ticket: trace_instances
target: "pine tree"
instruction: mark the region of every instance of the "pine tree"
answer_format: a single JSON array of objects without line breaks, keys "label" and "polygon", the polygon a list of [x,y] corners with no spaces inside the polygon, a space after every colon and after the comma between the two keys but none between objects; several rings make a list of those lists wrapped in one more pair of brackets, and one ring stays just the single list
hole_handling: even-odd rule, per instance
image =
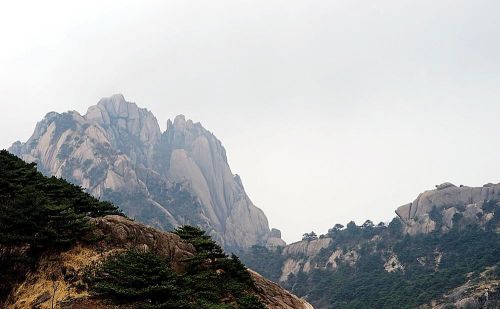
[{"label": "pine tree", "polygon": [[149,251],[143,252],[136,250],[130,250],[117,254],[109,258],[99,265],[93,271],[94,277],[89,277],[90,283],[94,292],[99,295],[113,298],[116,301],[125,303],[128,302],[134,302],[143,303],[140,308],[181,308],[187,305],[183,299],[184,292],[178,288],[178,284],[176,275],[170,268],[168,262],[157,255]]}]

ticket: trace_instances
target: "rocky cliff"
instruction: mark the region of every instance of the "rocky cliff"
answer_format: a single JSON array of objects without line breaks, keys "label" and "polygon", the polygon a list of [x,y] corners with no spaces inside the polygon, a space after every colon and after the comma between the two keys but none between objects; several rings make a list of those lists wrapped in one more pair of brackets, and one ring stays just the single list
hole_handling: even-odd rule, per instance
[{"label": "rocky cliff", "polygon": [[414,202],[400,207],[396,210],[397,216],[389,224],[381,223],[376,225],[368,220],[360,226],[351,221],[346,227],[337,224],[325,234],[318,237],[311,237],[275,250],[255,247],[242,257],[246,264],[276,281],[298,295],[304,297],[317,308],[497,308],[500,303],[498,283],[500,278],[500,184],[488,184],[482,187],[456,186],[450,183],[445,183],[419,195]]},{"label": "rocky cliff", "polygon": [[492,220],[494,213],[490,203],[500,200],[500,184],[487,184],[481,187],[456,186],[448,182],[436,186],[436,189],[426,191],[418,195],[414,202],[401,206],[396,210],[396,214],[405,224],[405,232],[411,235],[431,232],[437,230],[447,231],[451,229],[459,218],[463,224],[475,224],[483,226]]},{"label": "rocky cliff", "polygon": [[[448,182],[436,186],[436,189],[426,191],[418,195],[414,202],[401,206],[395,212],[399,216],[392,221],[395,225],[400,219],[403,224],[401,229],[397,233],[398,237],[403,237],[407,234],[412,236],[434,232],[446,233],[454,228],[462,229],[468,226],[477,226],[484,229],[487,227],[500,233],[500,224],[498,220],[498,201],[500,201],[500,184],[487,184],[481,187],[456,186]],[[284,246],[280,252],[283,262],[277,279],[281,282],[286,282],[290,275],[296,275],[301,272],[308,273],[314,269],[333,270],[337,269],[338,265],[343,263],[353,265],[359,260],[362,243],[351,243],[351,248],[345,248],[348,241],[344,240],[340,243],[335,243],[335,233],[341,233],[333,228],[330,232],[318,239],[300,241]],[[387,272],[404,271],[404,266],[390,250],[385,253],[384,268]],[[378,226],[368,227],[359,227],[360,231],[365,230],[380,231],[389,228],[384,224]],[[381,235],[374,233],[373,237],[367,241],[375,244],[383,240]],[[439,267],[440,258],[439,251],[436,251],[435,267]],[[319,259],[318,255],[324,255],[327,251],[329,255]]]},{"label": "rocky cliff", "polygon": [[75,111],[60,114],[53,112],[49,113],[36,126],[34,133],[25,143],[17,142],[8,150],[29,162],[36,162],[39,170],[46,174],[64,178],[83,187],[94,196],[112,201],[123,209],[127,215],[147,224],[167,230],[182,224],[198,225],[207,231],[226,248],[245,249],[255,244],[266,245],[284,245],[282,240],[273,236],[269,230],[267,218],[262,211],[253,204],[245,192],[240,178],[232,173],[227,161],[225,150],[220,141],[211,133],[203,128],[200,123],[194,123],[183,116],[177,116],[173,122],[169,120],[166,132],[161,132],[156,119],[151,112],[125,100],[122,95],[115,95],[100,100],[97,105],[89,107],[85,116]]},{"label": "rocky cliff", "polygon": [[[118,252],[132,248],[144,251],[150,251],[169,260],[172,267],[176,272],[182,273],[186,268],[185,259],[194,256],[196,251],[192,245],[183,241],[175,234],[160,231],[129,220],[120,216],[107,216],[105,217],[92,219],[93,227],[93,237],[102,241],[91,243],[81,243],[63,252],[48,252],[41,257],[36,267],[28,275],[25,281],[16,286],[5,304],[6,308],[52,308],[53,303],[58,308],[117,308],[114,304],[105,299],[90,294],[83,282],[86,267]],[[250,271],[252,277],[255,282],[255,290],[258,296],[269,309],[309,309],[313,307],[305,301],[284,290],[276,284],[265,279],[257,273]]]}]

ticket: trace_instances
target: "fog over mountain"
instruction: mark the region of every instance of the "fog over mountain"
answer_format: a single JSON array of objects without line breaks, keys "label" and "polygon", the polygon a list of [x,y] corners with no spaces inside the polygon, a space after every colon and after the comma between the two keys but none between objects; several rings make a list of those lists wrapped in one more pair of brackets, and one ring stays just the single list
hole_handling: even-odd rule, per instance
[{"label": "fog over mountain", "polygon": [[500,181],[499,140],[500,129],[498,125],[500,85],[500,2],[492,0],[466,1],[333,1],[213,1],[207,2],[173,1],[143,2],[121,1],[117,3],[97,1],[67,2],[63,1],[6,3],[0,11],[0,102],[2,110],[0,125],[0,148],[7,148],[17,140],[25,141],[33,134],[33,125],[49,111],[77,110],[82,116],[99,98],[122,92],[128,101],[136,102],[156,114],[161,131],[167,130],[167,120],[181,114],[201,123],[223,141],[231,168],[244,179],[245,191],[266,214],[270,225],[279,227],[289,243],[313,228],[323,234],[336,223],[390,220],[396,208],[413,199],[422,190],[447,181],[476,187]]}]

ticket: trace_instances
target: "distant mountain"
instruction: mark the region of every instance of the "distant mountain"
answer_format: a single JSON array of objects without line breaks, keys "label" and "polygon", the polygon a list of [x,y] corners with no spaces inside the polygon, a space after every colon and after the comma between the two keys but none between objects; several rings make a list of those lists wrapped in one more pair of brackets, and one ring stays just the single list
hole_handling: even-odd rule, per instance
[{"label": "distant mountain", "polygon": [[296,294],[304,297],[316,308],[457,308],[500,308],[500,184],[488,184],[482,187],[456,186],[450,183],[445,183],[419,195],[414,202],[400,207],[396,211],[397,216],[387,225],[383,223],[375,224],[368,220],[360,226],[351,221],[345,228],[338,223],[324,235],[318,237],[313,233],[304,233],[304,240],[273,250],[263,247],[255,246],[242,256],[242,260],[250,267],[269,278],[276,281]]},{"label": "distant mountain", "polygon": [[438,231],[446,232],[453,228],[459,218],[462,225],[467,224],[476,224],[484,227],[485,224],[490,223],[495,214],[488,206],[489,204],[485,201],[500,201],[500,184],[496,184],[488,183],[481,187],[456,186],[448,182],[436,186],[436,190],[429,190],[422,193],[416,198],[414,202],[401,206],[396,210],[396,214],[405,224],[404,232],[413,235]]},{"label": "distant mountain", "polygon": [[75,111],[63,113],[50,112],[38,123],[32,136],[25,143],[17,142],[8,150],[28,162],[35,162],[39,170],[45,174],[62,177],[73,183],[81,186],[96,197],[114,202],[129,216],[141,222],[166,230],[185,224],[197,225],[204,229],[227,249],[244,249],[256,244],[266,246],[284,245],[283,241],[270,231],[265,214],[251,202],[245,191],[239,176],[232,173],[227,161],[226,152],[220,141],[199,123],[194,123],[181,115],[168,122],[166,132],[161,132],[155,116],[151,112],[125,100],[121,94],[99,100],[98,105],[90,106],[84,116]]},{"label": "distant mountain", "polygon": [[37,171],[33,164],[28,164],[2,149],[0,158],[0,308],[58,308],[71,309],[94,308],[174,308],[195,309],[204,308],[249,309],[312,309],[308,303],[245,267],[235,255],[228,256],[216,243],[199,228],[188,226],[180,227],[173,232],[164,232],[125,218],[112,203],[98,201],[80,188],[56,177],[47,178]]}]

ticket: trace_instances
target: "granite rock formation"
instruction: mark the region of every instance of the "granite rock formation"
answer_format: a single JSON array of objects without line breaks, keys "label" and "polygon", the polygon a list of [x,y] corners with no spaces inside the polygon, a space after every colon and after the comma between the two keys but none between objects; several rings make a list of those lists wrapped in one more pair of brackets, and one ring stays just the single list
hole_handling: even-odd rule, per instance
[{"label": "granite rock formation", "polygon": [[444,231],[450,230],[454,224],[454,218],[458,217],[463,218],[470,224],[478,224],[483,226],[493,217],[493,213],[487,209],[488,201],[495,201],[500,200],[500,184],[487,184],[481,187],[456,186],[448,182],[436,186],[436,189],[423,192],[416,198],[414,202],[398,207],[396,213],[401,220],[405,223],[405,232],[412,235],[432,232],[437,229]]},{"label": "granite rock formation", "polygon": [[125,100],[122,94],[100,99],[97,105],[89,107],[85,116],[73,111],[60,114],[53,112],[49,113],[37,124],[33,134],[25,143],[15,142],[9,150],[26,161],[37,163],[37,168],[45,174],[64,178],[82,187],[98,198],[110,200],[122,208],[127,215],[149,225],[167,230],[182,224],[199,225],[227,249],[245,249],[255,244],[275,246],[284,244],[275,231],[272,235],[265,214],[251,202],[245,191],[239,176],[233,174],[228,164],[225,150],[220,141],[200,124],[186,119],[181,115],[168,122],[166,131],[162,133],[155,117],[151,112]]}]

